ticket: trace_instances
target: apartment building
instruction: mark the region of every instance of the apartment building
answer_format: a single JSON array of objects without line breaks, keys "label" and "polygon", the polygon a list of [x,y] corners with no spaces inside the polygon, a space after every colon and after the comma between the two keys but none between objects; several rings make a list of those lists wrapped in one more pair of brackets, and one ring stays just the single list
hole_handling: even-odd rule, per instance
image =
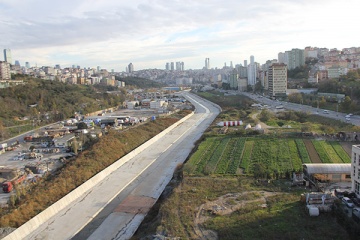
[{"label": "apartment building", "polygon": [[0,61],[0,80],[10,80],[11,78],[10,67],[10,63],[4,61]]},{"label": "apartment building", "polygon": [[271,65],[270,65],[268,69],[268,73],[267,80],[269,95],[271,97],[281,97],[286,96],[287,84],[287,65],[282,63],[275,63]]},{"label": "apartment building", "polygon": [[351,183],[352,181],[351,187],[351,191],[355,192],[355,193],[359,199],[360,197],[360,145],[354,145],[352,146],[351,165]]}]

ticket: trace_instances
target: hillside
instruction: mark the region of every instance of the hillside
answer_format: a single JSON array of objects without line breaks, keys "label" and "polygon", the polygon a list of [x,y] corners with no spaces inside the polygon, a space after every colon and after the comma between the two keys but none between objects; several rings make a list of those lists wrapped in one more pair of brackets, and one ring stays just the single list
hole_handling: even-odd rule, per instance
[{"label": "hillside", "polygon": [[133,77],[126,77],[124,78],[116,77],[116,81],[117,80],[125,82],[126,86],[134,86],[140,88],[157,88],[164,87],[164,85],[148,79]]},{"label": "hillside", "polygon": [[112,106],[117,106],[120,102],[124,101],[124,95],[111,95],[105,92],[110,89],[99,86],[78,85],[68,84],[56,81],[51,81],[35,79],[25,80],[26,85],[20,85],[10,88],[0,89],[0,120],[6,126],[11,126],[14,119],[25,117],[34,118],[44,120],[55,121],[62,120],[71,116],[76,112],[87,113]]}]

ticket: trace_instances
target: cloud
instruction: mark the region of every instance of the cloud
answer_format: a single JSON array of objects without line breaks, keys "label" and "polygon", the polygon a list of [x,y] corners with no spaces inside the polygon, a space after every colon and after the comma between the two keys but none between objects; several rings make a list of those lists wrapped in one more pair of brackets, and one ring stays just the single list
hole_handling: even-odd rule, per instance
[{"label": "cloud", "polygon": [[[212,59],[212,66],[222,66],[225,61],[241,62],[251,55],[255,56],[256,61],[263,62],[277,57],[277,52],[308,46],[313,46],[333,48],[351,47],[357,43],[358,33],[353,29],[357,22],[357,10],[360,6],[358,1],[350,0],[342,4],[344,10],[339,12],[339,2],[332,0],[305,1],[275,0],[270,2],[263,0],[229,0],[224,3],[213,0],[188,0],[178,1],[150,0],[117,1],[83,0],[60,0],[47,1],[43,0],[11,1],[0,0],[0,47],[12,49],[13,58],[45,65],[53,65],[59,63],[63,65],[77,64],[83,66],[102,66],[122,71],[129,62],[133,62],[136,68],[163,68],[167,61],[184,61],[186,66],[193,68],[202,68],[205,56]],[[194,64],[197,58],[198,64]]]}]

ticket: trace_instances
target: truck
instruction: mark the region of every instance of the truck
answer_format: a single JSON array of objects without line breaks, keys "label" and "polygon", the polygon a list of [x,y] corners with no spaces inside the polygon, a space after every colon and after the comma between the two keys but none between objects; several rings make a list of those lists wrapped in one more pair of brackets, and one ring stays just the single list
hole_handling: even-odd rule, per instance
[{"label": "truck", "polygon": [[21,175],[9,181],[7,181],[3,182],[2,187],[4,193],[9,193],[13,190],[14,186],[20,184],[26,179],[26,175],[24,174],[22,175]]}]

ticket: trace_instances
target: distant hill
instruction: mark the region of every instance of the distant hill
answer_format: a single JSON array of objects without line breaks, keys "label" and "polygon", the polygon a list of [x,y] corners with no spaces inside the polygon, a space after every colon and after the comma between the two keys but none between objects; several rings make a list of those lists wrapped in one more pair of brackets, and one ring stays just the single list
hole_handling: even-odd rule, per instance
[{"label": "distant hill", "polygon": [[130,85],[145,89],[148,88],[158,88],[163,87],[166,85],[158,83],[152,80],[142,78],[132,77],[126,77],[124,78],[116,77],[116,80],[119,80],[125,82],[126,86]]}]

